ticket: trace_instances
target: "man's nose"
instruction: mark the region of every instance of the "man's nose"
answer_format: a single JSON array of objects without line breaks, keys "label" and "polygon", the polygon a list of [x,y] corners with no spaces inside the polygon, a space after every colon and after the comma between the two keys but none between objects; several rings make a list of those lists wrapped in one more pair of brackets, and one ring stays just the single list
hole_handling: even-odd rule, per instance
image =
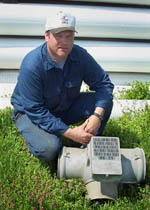
[{"label": "man's nose", "polygon": [[61,43],[66,44],[68,41],[69,40],[65,37],[62,37],[61,42]]}]

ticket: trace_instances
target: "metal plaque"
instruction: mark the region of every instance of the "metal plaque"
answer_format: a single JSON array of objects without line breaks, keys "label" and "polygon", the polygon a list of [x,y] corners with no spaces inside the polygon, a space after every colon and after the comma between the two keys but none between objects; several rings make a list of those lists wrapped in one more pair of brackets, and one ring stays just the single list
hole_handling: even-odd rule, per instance
[{"label": "metal plaque", "polygon": [[121,161],[120,152],[120,145],[119,138],[117,137],[101,137],[93,136],[90,143],[91,145],[91,149],[90,147],[91,153],[92,171],[93,174],[113,175],[121,175],[122,173]]}]

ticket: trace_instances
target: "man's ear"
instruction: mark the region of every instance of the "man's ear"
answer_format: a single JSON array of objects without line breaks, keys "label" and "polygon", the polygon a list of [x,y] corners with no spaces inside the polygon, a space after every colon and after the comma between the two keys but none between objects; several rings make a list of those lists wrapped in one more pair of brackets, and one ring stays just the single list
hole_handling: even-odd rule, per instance
[{"label": "man's ear", "polygon": [[45,41],[48,41],[49,37],[49,33],[47,32],[45,32]]}]

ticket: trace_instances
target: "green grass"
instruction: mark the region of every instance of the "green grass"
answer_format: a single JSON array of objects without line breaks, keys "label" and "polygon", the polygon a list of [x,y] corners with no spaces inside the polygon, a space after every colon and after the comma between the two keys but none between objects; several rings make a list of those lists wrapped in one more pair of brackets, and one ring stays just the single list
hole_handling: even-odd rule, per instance
[{"label": "green grass", "polygon": [[139,147],[144,149],[146,157],[147,167],[147,174],[144,184],[126,185],[123,188],[119,189],[119,195],[114,204],[112,201],[105,202],[99,201],[92,202],[86,199],[86,189],[82,179],[74,179],[70,182],[66,182],[65,178],[58,179],[56,175],[56,163],[55,161],[48,163],[42,162],[29,153],[23,138],[17,131],[11,120],[11,109],[0,110],[0,210],[7,210],[11,209],[20,210],[49,210],[53,209],[62,210],[134,210],[150,210],[150,108],[147,107],[146,110],[139,112],[132,112],[124,114],[124,116],[116,120],[110,119],[105,130],[104,135],[109,136],[118,136],[120,139],[122,148],[132,148]]}]

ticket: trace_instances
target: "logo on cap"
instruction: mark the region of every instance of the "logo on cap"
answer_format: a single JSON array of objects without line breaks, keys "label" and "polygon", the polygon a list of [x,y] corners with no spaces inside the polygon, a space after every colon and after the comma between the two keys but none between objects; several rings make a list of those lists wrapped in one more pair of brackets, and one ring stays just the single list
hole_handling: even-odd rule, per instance
[{"label": "logo on cap", "polygon": [[68,17],[64,15],[64,16],[61,17],[62,24],[68,24]]}]

